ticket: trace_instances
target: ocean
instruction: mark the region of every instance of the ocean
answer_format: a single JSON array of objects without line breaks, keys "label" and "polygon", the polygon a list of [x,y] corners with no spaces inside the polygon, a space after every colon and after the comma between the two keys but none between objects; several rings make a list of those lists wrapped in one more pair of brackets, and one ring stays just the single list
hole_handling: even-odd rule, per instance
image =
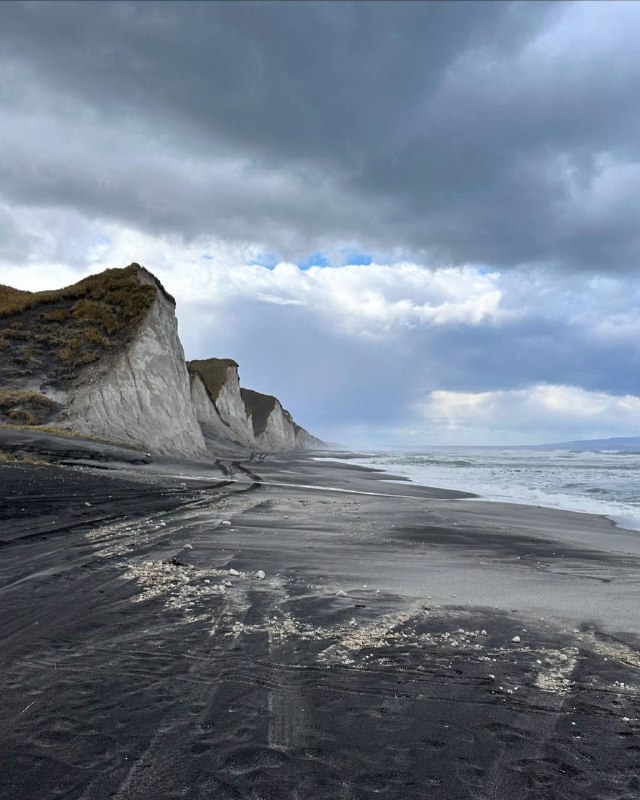
[{"label": "ocean", "polygon": [[514,502],[605,515],[622,527],[640,531],[640,451],[632,452],[619,450],[593,451],[462,448],[416,448],[372,453],[370,457],[356,459],[355,463],[379,468],[394,474],[407,477],[417,483],[434,487],[470,491],[487,500]]}]

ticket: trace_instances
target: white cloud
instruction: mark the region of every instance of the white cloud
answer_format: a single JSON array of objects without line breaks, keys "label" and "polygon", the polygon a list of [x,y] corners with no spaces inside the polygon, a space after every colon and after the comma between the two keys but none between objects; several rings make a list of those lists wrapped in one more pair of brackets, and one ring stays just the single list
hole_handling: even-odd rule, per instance
[{"label": "white cloud", "polygon": [[573,386],[538,384],[524,389],[480,392],[433,391],[417,409],[425,424],[425,429],[432,434],[444,431],[453,432],[464,432],[465,436],[475,435],[496,442],[514,439],[514,434],[519,434],[523,439],[535,441],[545,437],[574,435],[583,438],[595,438],[613,435],[636,435],[640,433],[640,397],[633,395],[616,395],[603,392],[596,392]]},{"label": "white cloud", "polygon": [[[23,237],[35,236],[38,242],[35,264],[29,261],[21,266],[0,266],[4,282],[23,288],[52,288],[60,284],[60,275],[79,277],[112,266],[122,266],[136,260],[155,272],[179,301],[179,313],[190,305],[214,309],[230,302],[245,300],[257,303],[300,306],[347,334],[368,337],[383,336],[397,328],[425,325],[473,325],[499,318],[502,293],[498,287],[499,273],[487,273],[472,267],[434,269],[411,263],[380,264],[301,268],[291,263],[279,263],[272,269],[249,263],[260,255],[261,247],[254,243],[228,243],[209,237],[200,237],[189,244],[177,237],[156,237],[110,223],[78,225],[75,237],[55,239],[41,231],[50,230],[51,220],[43,220],[44,211],[37,212],[27,209],[20,218]],[[60,230],[67,231],[72,222],[58,212]],[[69,271],[68,261],[84,265],[75,273]],[[74,259],[68,258],[70,248],[74,248]]]},{"label": "white cloud", "polygon": [[640,431],[640,408],[632,380],[640,314],[640,286],[621,277],[563,276],[533,270],[505,273],[472,266],[437,268],[404,261],[305,269],[283,262],[270,269],[250,263],[265,252],[260,242],[231,242],[204,236],[187,242],[178,236],[153,236],[118,224],[78,218],[72,210],[0,207],[0,222],[5,248],[0,250],[0,283],[33,290],[63,286],[99,270],[138,261],[152,270],[177,299],[181,338],[188,358],[216,355],[238,358],[245,384],[278,394],[298,418],[321,436],[362,446],[371,443],[503,443],[631,434]]}]

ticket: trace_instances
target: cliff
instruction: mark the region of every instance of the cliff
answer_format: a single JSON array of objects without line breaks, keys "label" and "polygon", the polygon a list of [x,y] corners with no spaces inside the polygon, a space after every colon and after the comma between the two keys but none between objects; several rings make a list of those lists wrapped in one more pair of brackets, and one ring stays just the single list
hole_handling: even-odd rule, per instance
[{"label": "cliff", "polygon": [[256,449],[286,449],[321,445],[298,426],[277,401],[260,435],[240,389],[237,363],[229,359],[210,359],[186,363],[178,334],[174,300],[152,274],[136,263],[122,269],[111,269],[59,290],[32,293],[0,285],[0,423],[29,426],[46,425],[136,446],[159,453],[193,456],[202,455],[216,442]]},{"label": "cliff", "polygon": [[199,422],[205,434],[215,437],[221,437],[251,447],[256,445],[250,420],[247,415],[241,395],[237,363],[230,359],[211,358],[204,360],[196,360],[188,362],[187,366],[190,374],[192,402]]},{"label": "cliff", "polygon": [[230,359],[210,358],[212,359],[190,361],[187,366],[191,377],[192,401],[205,436],[215,439],[224,438],[252,448],[264,450],[286,450],[321,447],[323,443],[311,435],[296,423],[277,398],[240,387],[237,363]]},{"label": "cliff", "polygon": [[276,397],[243,388],[241,394],[247,413],[251,420],[255,440],[259,447],[266,449],[288,449],[322,447],[323,443],[318,439],[312,436],[294,421],[292,415],[284,408]]},{"label": "cliff", "polygon": [[18,292],[7,287],[0,287],[0,374],[3,380],[4,406],[1,410],[6,421],[24,424],[44,423],[107,439],[130,443],[160,453],[191,455],[205,452],[204,439],[191,404],[189,385],[183,350],[178,337],[174,301],[152,274],[134,263],[125,269],[108,270],[62,290],[35,293]]}]

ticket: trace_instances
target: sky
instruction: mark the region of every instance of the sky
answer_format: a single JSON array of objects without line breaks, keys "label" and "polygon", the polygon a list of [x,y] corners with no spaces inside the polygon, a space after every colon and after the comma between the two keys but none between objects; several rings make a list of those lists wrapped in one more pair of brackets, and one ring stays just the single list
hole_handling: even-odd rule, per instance
[{"label": "sky", "polygon": [[640,3],[323,2],[299,3],[88,3],[0,3],[0,283],[32,290],[60,287],[99,270],[140,262],[157,275],[176,298],[180,335],[188,358],[231,357],[239,361],[242,384],[275,395],[312,434],[350,446],[513,444],[640,434]]}]

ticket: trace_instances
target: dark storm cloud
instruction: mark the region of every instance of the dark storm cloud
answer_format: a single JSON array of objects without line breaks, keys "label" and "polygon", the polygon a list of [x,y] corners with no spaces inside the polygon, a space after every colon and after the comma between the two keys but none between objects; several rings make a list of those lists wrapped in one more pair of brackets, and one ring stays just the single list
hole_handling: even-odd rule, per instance
[{"label": "dark storm cloud", "polygon": [[636,4],[490,3],[320,3],[73,3],[1,4],[0,51],[6,80],[0,94],[5,157],[0,165],[0,191],[6,200],[31,205],[58,205],[156,232],[255,239],[281,255],[302,254],[348,242],[381,253],[393,251],[453,263],[475,261],[503,267],[544,261],[573,269],[635,270],[640,256],[640,234],[635,211],[640,201],[640,108],[637,85],[640,57],[634,43],[640,28],[640,13]]}]

